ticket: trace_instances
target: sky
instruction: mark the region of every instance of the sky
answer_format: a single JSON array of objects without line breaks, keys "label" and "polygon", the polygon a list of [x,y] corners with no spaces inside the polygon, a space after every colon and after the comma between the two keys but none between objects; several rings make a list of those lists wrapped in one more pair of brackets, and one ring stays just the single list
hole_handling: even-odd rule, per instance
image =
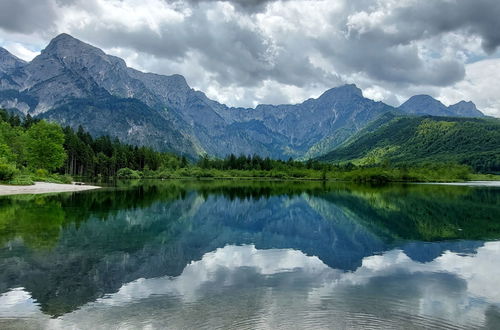
[{"label": "sky", "polygon": [[300,102],[311,97],[317,97],[327,89],[348,83],[354,83],[363,90],[364,96],[396,106],[415,94],[430,94],[447,105],[463,100],[472,101],[486,114],[500,117],[500,0],[277,0],[60,0],[0,0],[0,46],[28,62],[41,51],[53,37],[63,32],[103,49],[107,53],[124,58],[129,66],[144,71],[165,74],[183,74],[192,88],[203,91],[210,97],[231,106],[254,106],[261,103],[279,104]]}]

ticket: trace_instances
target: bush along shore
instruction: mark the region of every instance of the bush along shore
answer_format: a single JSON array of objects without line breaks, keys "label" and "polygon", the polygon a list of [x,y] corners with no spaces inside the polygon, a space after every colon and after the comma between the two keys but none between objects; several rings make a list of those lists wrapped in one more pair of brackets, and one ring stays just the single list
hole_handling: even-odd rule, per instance
[{"label": "bush along shore", "polygon": [[383,165],[359,166],[348,163],[336,164],[313,161],[275,160],[258,156],[230,155],[223,159],[213,159],[206,156],[194,162],[184,157],[165,152],[159,152],[147,147],[140,147],[124,144],[117,140],[106,136],[95,138],[80,127],[76,131],[69,127],[63,128],[57,124],[33,119],[29,115],[24,119],[0,109],[0,182],[5,184],[20,185],[28,185],[36,181],[59,183],[71,183],[74,177],[85,177],[92,181],[108,178],[133,179],[168,179],[199,178],[226,179],[235,178],[281,180],[334,180],[381,183],[386,182],[452,182],[472,180],[493,180],[499,176],[473,173],[469,166],[452,163],[400,164],[392,167],[387,161]]}]

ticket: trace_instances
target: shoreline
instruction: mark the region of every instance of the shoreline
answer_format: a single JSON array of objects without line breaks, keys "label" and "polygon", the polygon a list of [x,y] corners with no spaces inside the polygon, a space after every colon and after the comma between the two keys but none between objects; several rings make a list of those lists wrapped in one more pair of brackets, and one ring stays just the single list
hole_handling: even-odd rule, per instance
[{"label": "shoreline", "polygon": [[[44,182],[35,182],[35,185],[8,185],[0,184],[0,196],[32,194],[46,194],[53,193],[76,192],[99,189],[103,187],[100,186],[52,183]],[[283,182],[287,181],[304,182],[351,182],[353,181],[335,180],[308,179],[306,178],[283,179],[271,178],[262,178],[258,177],[254,178],[248,177],[200,178],[190,178],[187,177],[183,178],[155,179],[152,178],[140,179],[138,180],[155,180],[168,181],[185,180],[208,181],[260,181]],[[500,181],[478,181],[450,182],[386,182],[389,183],[417,184],[430,185],[468,186],[496,187],[500,187]]]},{"label": "shoreline", "polygon": [[35,184],[26,186],[18,185],[0,185],[0,196],[16,195],[27,194],[38,194],[55,193],[72,192],[76,192],[97,189],[102,188],[98,186],[86,185],[64,184],[41,182],[35,182]]},{"label": "shoreline", "polygon": [[455,182],[424,182],[419,184],[431,184],[440,185],[459,186],[463,186],[484,187],[500,187],[500,181],[495,180],[491,181],[475,181]]}]

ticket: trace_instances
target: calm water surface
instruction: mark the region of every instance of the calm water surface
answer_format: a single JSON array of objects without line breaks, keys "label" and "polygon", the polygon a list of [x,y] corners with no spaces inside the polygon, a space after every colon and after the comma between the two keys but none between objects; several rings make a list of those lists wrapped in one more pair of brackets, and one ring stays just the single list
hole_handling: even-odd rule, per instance
[{"label": "calm water surface", "polygon": [[500,188],[426,185],[397,185],[374,187],[345,184],[249,182],[152,182],[123,182],[115,188],[77,193],[0,197],[0,329],[51,329],[138,329],[260,328],[266,329],[323,328],[445,329],[468,328],[500,329]]}]

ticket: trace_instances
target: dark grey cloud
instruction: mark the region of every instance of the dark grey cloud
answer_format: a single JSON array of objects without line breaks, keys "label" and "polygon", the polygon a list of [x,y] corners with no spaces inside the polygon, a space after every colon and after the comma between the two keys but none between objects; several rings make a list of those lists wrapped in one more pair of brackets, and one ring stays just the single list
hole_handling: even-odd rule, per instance
[{"label": "dark grey cloud", "polygon": [[[412,2],[410,6],[396,7],[382,20],[380,25],[365,31],[351,31],[357,36],[362,35],[366,38],[370,38],[379,42],[393,44],[407,44],[415,40],[421,40],[445,33],[458,31],[463,33],[476,35],[480,37],[485,51],[490,52],[494,51],[500,44],[500,0],[464,0],[456,1],[440,0],[438,1],[424,1]],[[388,32],[386,28],[392,25],[397,30]]]},{"label": "dark grey cloud", "polygon": [[403,32],[400,36],[407,39],[421,38],[426,36],[460,30],[480,36],[482,40],[482,45],[485,51],[491,53],[500,45],[500,1],[496,0],[461,0],[459,1],[425,1],[417,2],[415,6],[398,9],[393,14],[392,18],[394,23],[398,24]]},{"label": "dark grey cloud", "polygon": [[12,32],[31,34],[38,31],[42,31],[54,27],[54,24],[58,15],[56,6],[54,6],[54,2],[50,0],[39,0],[35,1],[29,0],[2,0],[0,3],[0,28]]},{"label": "dark grey cloud", "polygon": [[464,64],[461,60],[454,58],[424,58],[420,56],[417,46],[409,44],[394,44],[382,38],[373,38],[369,33],[358,37],[345,39],[341,38],[334,41],[328,40],[317,40],[316,46],[335,65],[336,69],[345,74],[352,72],[360,72],[379,82],[388,82],[409,85],[447,86],[463,79],[465,72]]},{"label": "dark grey cloud", "polygon": [[[227,2],[233,4],[237,9],[251,13],[259,12],[265,10],[268,3],[280,1],[291,1],[289,0],[186,0],[183,2],[187,2],[192,4],[196,4],[214,2]],[[179,0],[172,0],[177,1]],[[313,1],[315,0],[310,0]]]}]

